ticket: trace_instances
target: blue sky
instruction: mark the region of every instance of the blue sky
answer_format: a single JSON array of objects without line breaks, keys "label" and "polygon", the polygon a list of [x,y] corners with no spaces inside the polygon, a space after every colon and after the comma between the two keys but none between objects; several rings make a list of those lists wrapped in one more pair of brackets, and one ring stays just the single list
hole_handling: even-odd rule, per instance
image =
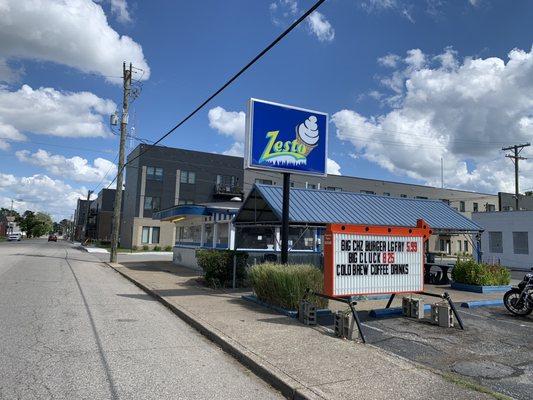
[{"label": "blue sky", "polygon": [[[320,8],[313,25],[306,21],[217,98],[165,141],[165,145],[205,151],[238,153],[242,145],[242,122],[247,98],[253,97],[325,111],[330,114],[330,153],[332,172],[363,177],[440,185],[440,158],[444,158],[446,186],[494,193],[512,189],[512,166],[499,149],[504,145],[533,138],[533,106],[532,3],[528,1],[464,0],[370,0],[366,1],[328,0]],[[190,2],[102,0],[48,1],[47,10],[21,10],[17,1],[0,0],[0,129],[3,184],[0,188],[0,202],[7,207],[15,197],[17,209],[35,208],[50,212],[57,218],[71,215],[76,196],[109,180],[103,176],[111,170],[118,143],[107,127],[108,113],[121,103],[121,88],[113,77],[121,75],[121,60],[128,57],[144,70],[141,93],[131,106],[130,125],[136,135],[154,141],[209,95],[313,3],[305,0],[239,0]],[[526,162],[523,169],[523,188],[533,187],[532,166]],[[28,31],[41,34],[27,38]]]}]

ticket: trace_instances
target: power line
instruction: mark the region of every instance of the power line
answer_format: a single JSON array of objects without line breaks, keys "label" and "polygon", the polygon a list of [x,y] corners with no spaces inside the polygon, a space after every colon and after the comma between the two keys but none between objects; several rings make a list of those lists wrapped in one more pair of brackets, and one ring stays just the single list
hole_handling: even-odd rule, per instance
[{"label": "power line", "polygon": [[[326,0],[319,0],[299,18],[295,21],[283,32],[250,61],[217,90],[212,94],[190,113],[166,133],[153,143],[153,147],[158,144],[192,117],[214,98],[231,84],[262,57],[286,36],[322,4]],[[127,162],[126,165],[139,157],[149,151],[152,148],[148,147],[143,151],[142,151],[132,159]]]}]

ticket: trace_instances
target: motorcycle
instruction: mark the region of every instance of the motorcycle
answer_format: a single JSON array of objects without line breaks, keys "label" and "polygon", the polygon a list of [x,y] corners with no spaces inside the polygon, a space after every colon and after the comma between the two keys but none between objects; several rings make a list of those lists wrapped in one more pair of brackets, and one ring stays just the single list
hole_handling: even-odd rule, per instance
[{"label": "motorcycle", "polygon": [[527,273],[517,287],[512,287],[509,291],[505,293],[503,300],[504,304],[508,311],[515,315],[522,316],[530,314],[533,310],[533,273]]}]

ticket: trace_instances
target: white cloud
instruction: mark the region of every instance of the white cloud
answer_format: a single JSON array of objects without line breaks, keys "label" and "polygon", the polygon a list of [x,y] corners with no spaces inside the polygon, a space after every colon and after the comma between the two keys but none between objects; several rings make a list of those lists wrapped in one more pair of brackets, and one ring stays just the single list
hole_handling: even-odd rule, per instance
[{"label": "white cloud", "polygon": [[111,9],[112,13],[116,15],[118,21],[124,23],[131,22],[131,18],[130,14],[128,10],[128,6],[126,0],[110,0],[111,4]]},{"label": "white cloud", "polygon": [[[276,25],[286,25],[293,22],[298,15],[299,11],[298,0],[274,0],[269,6],[272,22]],[[322,13],[315,11],[307,18],[307,24],[309,29],[309,33],[317,37],[318,40],[322,42],[331,42],[335,36],[335,30],[331,24]]]},{"label": "white cloud", "polygon": [[[121,36],[109,25],[102,7],[90,0],[54,0],[50,1],[36,0],[32,1],[2,0],[0,8],[0,38],[0,52],[6,59],[27,59],[54,62],[72,67],[86,73],[96,73],[106,77],[108,81],[115,83],[121,82],[123,61],[132,62],[134,66],[144,70],[143,80],[150,77],[150,69],[145,59],[141,45],[128,36]],[[119,18],[129,18],[124,0],[111,2]]]},{"label": "white cloud", "polygon": [[333,159],[327,158],[327,173],[333,175],[341,175],[341,171],[340,170],[341,168],[339,164],[335,161]]},{"label": "white cloud", "polygon": [[241,142],[234,142],[232,146],[227,150],[222,153],[225,155],[242,157],[244,154],[244,144]]},{"label": "white cloud", "polygon": [[103,99],[89,92],[63,92],[50,88],[33,89],[27,85],[23,85],[19,90],[13,91],[0,87],[0,122],[8,126],[15,132],[29,132],[64,137],[106,137],[109,133],[107,122],[108,116],[116,109],[116,105],[110,100]]},{"label": "white cloud", "polygon": [[244,112],[226,111],[223,107],[218,106],[209,110],[208,114],[209,122],[209,126],[225,136],[229,136],[240,142],[244,142],[245,130],[245,120],[246,116]]},{"label": "white cloud", "polygon": [[322,14],[315,10],[307,19],[308,25],[312,33],[315,34],[319,41],[325,41],[329,42],[333,40],[335,36],[335,30],[327,19]]},{"label": "white cloud", "polygon": [[378,58],[378,60],[377,60],[380,65],[391,68],[395,68],[400,60],[401,58],[397,55],[393,54],[389,54]]},{"label": "white cloud", "polygon": [[[453,49],[446,49],[444,53],[433,58],[434,65],[428,65],[429,57],[415,48],[403,59],[404,69],[395,70],[388,80],[381,81],[394,91],[388,102],[394,106],[388,113],[366,117],[353,110],[342,110],[334,114],[332,119],[337,129],[337,136],[342,140],[350,142],[361,156],[396,174],[403,175],[434,185],[440,182],[440,158],[444,159],[445,181],[448,186],[492,192],[499,190],[512,190],[513,184],[512,163],[506,159],[500,150],[503,145],[532,141],[533,134],[533,50],[527,51],[515,49],[509,53],[507,61],[495,57],[483,59],[466,58],[459,61]],[[524,188],[533,187],[532,161],[526,161],[521,164],[521,184]],[[528,149],[524,155],[533,153]]]},{"label": "white cloud", "polygon": [[60,180],[55,180],[45,175],[38,174],[26,177],[17,177],[11,174],[0,173],[0,204],[4,207],[10,207],[11,199],[22,199],[14,204],[17,211],[22,212],[28,209],[35,211],[46,212],[52,215],[55,220],[59,220],[63,218],[69,218],[76,206],[77,198],[86,198],[87,192],[84,187],[76,189]]},{"label": "white cloud", "polygon": [[4,150],[8,150],[10,147],[9,141],[26,141],[26,136],[20,133],[16,128],[9,124],[3,123],[1,116],[0,119],[0,149]]},{"label": "white cloud", "polygon": [[104,184],[107,184],[116,173],[117,169],[115,164],[108,160],[101,158],[96,158],[91,166],[89,160],[76,156],[68,158],[62,155],[54,155],[44,150],[40,149],[33,154],[27,150],[17,151],[15,154],[20,161],[25,162],[41,167],[53,175],[78,182],[90,182],[94,183],[99,182],[105,179]]}]

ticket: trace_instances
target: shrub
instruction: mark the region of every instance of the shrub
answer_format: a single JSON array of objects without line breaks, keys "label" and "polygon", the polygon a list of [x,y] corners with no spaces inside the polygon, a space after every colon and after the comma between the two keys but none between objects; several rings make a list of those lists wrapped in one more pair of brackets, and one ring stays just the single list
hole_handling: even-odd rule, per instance
[{"label": "shrub", "polygon": [[161,247],[157,245],[155,247],[154,245],[153,251],[161,251]]},{"label": "shrub", "polygon": [[483,286],[491,286],[508,285],[510,282],[510,272],[504,267],[497,265],[481,264],[476,262],[472,259],[458,259],[452,271],[452,278],[455,282]]},{"label": "shrub", "polygon": [[145,251],[149,250],[149,246],[147,245],[143,245],[142,247],[143,251]]},{"label": "shrub", "polygon": [[165,246],[164,251],[168,252],[172,251],[173,247],[169,245],[167,246]]},{"label": "shrub", "polygon": [[237,255],[236,282],[236,286],[244,286],[246,275],[246,262],[249,254],[242,252],[238,252],[230,250],[206,250],[202,249],[196,251],[196,257],[198,264],[204,272],[205,279],[208,285],[212,287],[227,287],[232,284],[233,276],[233,256]]},{"label": "shrub", "polygon": [[[312,265],[302,264],[290,264],[284,265],[272,263],[265,263],[253,266],[250,270],[248,276],[251,284],[255,293],[260,300],[273,305],[293,310],[297,309],[300,301],[303,297],[307,288],[317,292],[323,292],[323,273],[316,267]],[[319,307],[323,308],[327,306],[327,300],[311,296],[309,300],[317,303]]]}]

